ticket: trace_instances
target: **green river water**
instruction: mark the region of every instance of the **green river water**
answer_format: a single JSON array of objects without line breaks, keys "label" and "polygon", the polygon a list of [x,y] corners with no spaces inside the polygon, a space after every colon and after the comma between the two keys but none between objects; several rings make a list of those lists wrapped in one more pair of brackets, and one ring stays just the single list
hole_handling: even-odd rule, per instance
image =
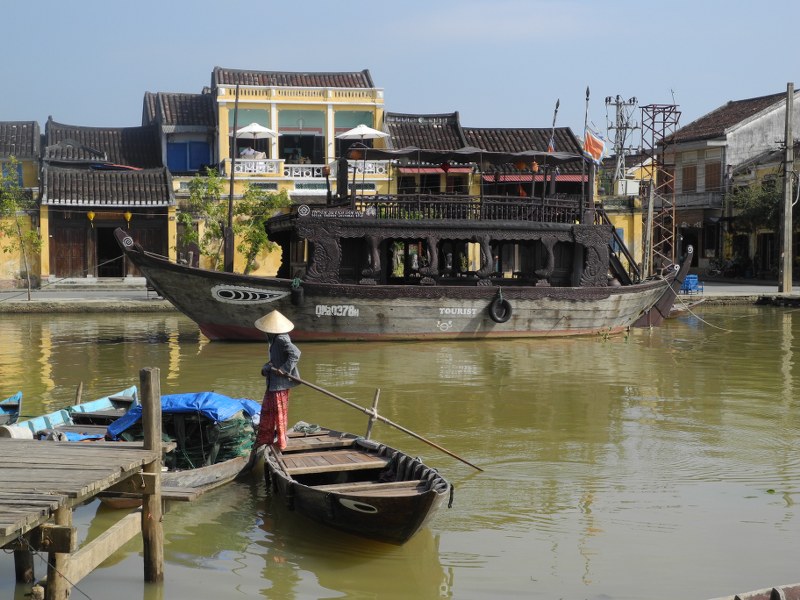
[{"label": "green river water", "polygon": [[[439,512],[430,525],[402,547],[359,540],[308,522],[268,496],[260,476],[213,491],[193,503],[171,504],[165,518],[165,583],[145,586],[140,541],[136,539],[76,586],[71,598],[175,598],[376,599],[391,598],[692,599],[703,600],[800,580],[797,546],[800,538],[800,404],[796,392],[800,370],[793,353],[800,350],[800,314],[785,308],[709,307],[670,321],[660,328],[607,338],[411,343],[302,344],[301,377],[367,407],[380,388],[379,413],[484,468],[482,473],[386,425],[377,424],[372,436],[436,466],[455,486],[454,506]],[[23,390],[25,414],[39,414],[71,404],[80,381],[85,401],[138,383],[141,367],[160,367],[162,393],[212,390],[232,396],[261,400],[266,344],[209,343],[186,318],[169,314],[0,315],[0,398]],[[363,434],[368,417],[307,387],[292,390],[289,418]],[[75,510],[81,540],[96,533],[119,515],[94,503]],[[13,556],[0,557],[0,597],[21,600],[29,589],[13,584]],[[45,575],[45,565],[37,558],[37,576]]]}]

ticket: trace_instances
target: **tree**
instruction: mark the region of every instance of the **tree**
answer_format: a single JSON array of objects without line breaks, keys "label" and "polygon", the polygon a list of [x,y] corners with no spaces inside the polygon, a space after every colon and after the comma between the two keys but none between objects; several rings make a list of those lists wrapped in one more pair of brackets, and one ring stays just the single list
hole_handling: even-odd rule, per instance
[{"label": "tree", "polygon": [[0,236],[3,240],[2,248],[4,253],[20,252],[23,260],[24,275],[26,279],[28,300],[31,300],[32,276],[30,266],[30,257],[37,253],[41,247],[41,237],[36,229],[23,227],[23,221],[26,215],[35,212],[38,208],[37,203],[30,192],[22,188],[20,172],[20,164],[13,155],[9,160],[2,163],[0,170]]},{"label": "tree", "polygon": [[[223,193],[226,182],[215,169],[207,169],[205,175],[197,175],[189,182],[189,199],[185,210],[180,211],[177,216],[177,221],[182,230],[178,242],[178,252],[184,252],[192,244],[196,244],[202,253],[210,257],[213,269],[219,269],[224,247],[224,234],[228,220],[228,202]],[[272,246],[266,234],[266,222],[277,210],[289,206],[291,202],[286,192],[271,193],[246,183],[243,196],[234,203],[233,225],[234,235],[241,242],[235,247],[245,258],[245,275],[251,271],[260,252]],[[206,226],[201,236],[195,227],[195,220],[203,221]]]},{"label": "tree", "polygon": [[732,195],[732,205],[737,210],[736,219],[737,228],[754,233],[759,229],[769,229],[773,231],[779,231],[782,211],[783,197],[781,186],[776,185],[775,179],[768,179],[750,186],[734,188]]}]

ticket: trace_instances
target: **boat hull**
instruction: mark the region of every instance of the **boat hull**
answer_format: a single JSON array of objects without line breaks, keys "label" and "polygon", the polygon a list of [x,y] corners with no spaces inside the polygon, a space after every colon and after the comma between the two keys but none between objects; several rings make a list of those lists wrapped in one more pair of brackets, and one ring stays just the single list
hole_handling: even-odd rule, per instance
[{"label": "boat hull", "polygon": [[[143,273],[152,287],[198,325],[205,336],[212,340],[262,341],[265,336],[252,325],[260,316],[277,309],[294,322],[293,340],[309,341],[459,339],[567,336],[617,333],[631,326],[657,302],[669,288],[669,280],[658,279],[631,286],[584,287],[515,286],[510,279],[508,285],[480,285],[466,277],[460,285],[366,285],[305,282],[294,288],[292,280],[230,274],[178,265],[136,248],[132,241],[127,246],[120,242],[129,258]],[[499,318],[490,308],[500,298],[509,304],[511,316]]]},{"label": "boat hull", "polygon": [[[329,456],[339,452],[347,455],[338,467],[328,468],[328,461],[334,463],[340,459],[323,456],[327,453],[315,446],[296,453],[292,446],[298,441],[290,436],[289,448],[282,452],[270,446],[265,453],[265,473],[268,489],[275,495],[283,499],[289,509],[332,528],[362,537],[393,544],[402,544],[428,523],[445,501],[450,487],[447,481],[433,469],[420,461],[390,447],[368,440],[356,440],[356,436],[325,431],[323,438],[351,439],[352,445],[345,449],[330,449]],[[383,467],[373,467],[373,472],[353,470],[357,460],[369,461],[370,456],[386,461]],[[290,465],[307,465],[299,468]]]}]

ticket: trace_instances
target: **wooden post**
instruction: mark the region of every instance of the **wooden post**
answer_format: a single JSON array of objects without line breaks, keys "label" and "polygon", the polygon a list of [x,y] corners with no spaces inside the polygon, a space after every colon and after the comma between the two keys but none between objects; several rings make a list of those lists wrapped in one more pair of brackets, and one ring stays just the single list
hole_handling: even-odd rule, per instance
[{"label": "wooden post", "polygon": [[[71,589],[71,584],[62,574],[66,571],[69,554],[50,552],[48,558],[47,584],[45,594],[46,600],[65,600],[69,597]],[[56,525],[65,526],[72,526],[72,509],[67,507],[60,507],[55,511],[54,520]]]},{"label": "wooden post", "polygon": [[14,550],[15,576],[17,583],[31,583],[34,581],[35,577],[33,554],[30,550]]},{"label": "wooden post", "polygon": [[144,449],[149,450],[158,450],[158,459],[143,467],[143,472],[156,474],[153,494],[143,495],[142,510],[142,527],[144,566],[144,578],[146,582],[163,582],[163,564],[164,560],[163,547],[163,535],[160,474],[161,470],[160,450],[162,446],[161,432],[162,426],[161,411],[160,372],[159,368],[145,368],[140,371],[140,387],[142,395],[142,421],[144,433]]},{"label": "wooden post", "polygon": [[380,395],[380,388],[377,387],[372,406],[372,413],[369,418],[368,425],[365,437],[366,439],[370,439],[372,430],[375,422],[377,419],[377,407]]}]

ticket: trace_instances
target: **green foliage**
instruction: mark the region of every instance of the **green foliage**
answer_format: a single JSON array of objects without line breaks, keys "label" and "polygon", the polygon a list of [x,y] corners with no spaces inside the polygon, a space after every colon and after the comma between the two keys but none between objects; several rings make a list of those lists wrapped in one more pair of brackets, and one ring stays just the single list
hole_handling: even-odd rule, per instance
[{"label": "green foliage", "polygon": [[3,238],[3,251],[7,253],[20,251],[24,262],[24,269],[28,282],[28,288],[31,288],[31,278],[29,257],[35,254],[41,247],[41,237],[36,229],[26,229],[22,223],[29,218],[25,215],[38,211],[37,202],[29,192],[22,188],[18,175],[19,162],[12,156],[9,160],[2,163],[0,170],[0,238]]},{"label": "green foliage", "polygon": [[782,212],[783,196],[781,186],[776,184],[775,180],[768,180],[751,186],[736,188],[732,194],[732,203],[737,212],[736,217],[736,223],[737,229],[752,232],[763,228],[777,231],[780,227],[780,221]]},{"label": "green foliage", "polygon": [[[225,186],[230,180],[223,179],[215,169],[207,169],[206,175],[197,175],[189,182],[189,197],[187,205],[177,214],[179,228],[178,251],[183,252],[192,244],[196,244],[202,253],[212,258],[213,269],[219,269],[224,249],[224,236],[228,221],[229,198],[224,196]],[[242,197],[234,202],[233,226],[234,236],[241,241],[235,249],[246,257],[245,274],[251,271],[259,253],[272,246],[266,234],[266,222],[277,210],[289,206],[291,202],[286,192],[272,193],[254,187],[247,183]],[[201,220],[206,224],[203,235],[199,235],[194,223]]]}]

